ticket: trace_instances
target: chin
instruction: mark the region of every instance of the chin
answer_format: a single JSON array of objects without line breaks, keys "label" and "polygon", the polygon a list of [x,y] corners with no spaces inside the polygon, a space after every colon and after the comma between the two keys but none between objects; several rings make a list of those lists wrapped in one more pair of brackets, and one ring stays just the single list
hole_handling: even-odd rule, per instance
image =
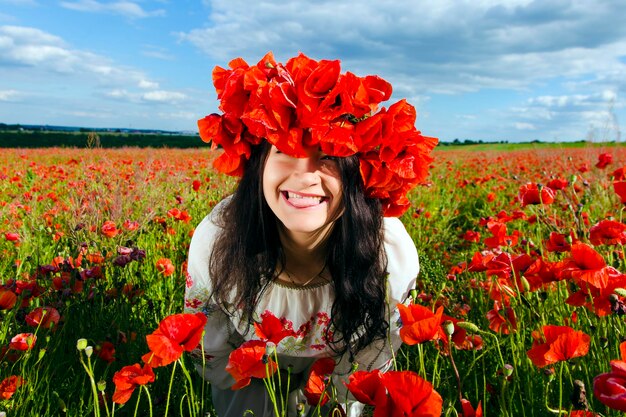
[{"label": "chin", "polygon": [[300,222],[284,222],[282,223],[286,231],[291,233],[306,234],[312,234],[321,232],[330,227],[331,223],[327,223],[299,221]]}]

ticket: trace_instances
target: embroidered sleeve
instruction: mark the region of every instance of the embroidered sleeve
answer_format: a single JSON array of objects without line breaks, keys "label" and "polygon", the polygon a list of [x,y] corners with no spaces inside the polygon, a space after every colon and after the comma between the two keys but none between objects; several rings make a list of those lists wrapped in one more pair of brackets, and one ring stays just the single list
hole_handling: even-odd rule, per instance
[{"label": "embroidered sleeve", "polygon": [[198,372],[207,380],[221,389],[228,389],[235,381],[225,370],[230,353],[244,341],[236,331],[230,319],[211,299],[211,292],[208,263],[213,242],[219,228],[211,219],[216,214],[212,213],[203,220],[197,227],[192,238],[189,250],[184,311],[189,313],[202,312],[207,316],[207,322],[201,347],[195,350],[191,354]]}]

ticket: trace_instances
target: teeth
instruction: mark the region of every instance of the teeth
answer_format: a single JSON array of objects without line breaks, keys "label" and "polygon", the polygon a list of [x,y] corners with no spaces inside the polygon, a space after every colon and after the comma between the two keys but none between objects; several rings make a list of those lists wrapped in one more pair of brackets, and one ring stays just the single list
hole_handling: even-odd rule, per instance
[{"label": "teeth", "polygon": [[303,196],[295,193],[289,192],[287,194],[289,199],[298,199],[309,200],[320,203],[322,199],[322,197],[316,196]]}]

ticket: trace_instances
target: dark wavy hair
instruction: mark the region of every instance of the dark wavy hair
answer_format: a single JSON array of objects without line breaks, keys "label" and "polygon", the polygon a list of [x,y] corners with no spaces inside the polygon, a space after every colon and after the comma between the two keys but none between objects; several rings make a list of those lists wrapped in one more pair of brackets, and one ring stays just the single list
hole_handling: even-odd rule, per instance
[{"label": "dark wavy hair", "polygon": [[[335,296],[331,311],[331,324],[326,335],[330,347],[338,355],[349,353],[351,357],[376,340],[385,339],[388,327],[386,300],[386,273],[387,261],[383,247],[383,216],[380,200],[365,197],[357,156],[336,159],[341,173],[343,214],[337,219],[328,240],[327,268],[332,278]],[[278,231],[277,219],[265,201],[262,188],[262,174],[271,145],[265,141],[253,148],[242,177],[232,197],[220,213],[218,221],[222,229],[216,238],[209,262],[209,270],[213,288],[213,299],[230,315],[237,309],[243,310],[243,318],[252,323],[256,305],[275,277],[276,267],[285,263]]]}]

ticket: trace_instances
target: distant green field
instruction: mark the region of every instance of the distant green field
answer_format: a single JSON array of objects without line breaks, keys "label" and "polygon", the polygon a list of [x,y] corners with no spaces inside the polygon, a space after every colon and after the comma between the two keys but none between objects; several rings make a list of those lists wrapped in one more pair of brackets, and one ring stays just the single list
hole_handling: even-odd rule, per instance
[{"label": "distant green field", "polygon": [[526,150],[531,149],[570,149],[592,147],[621,147],[625,145],[624,143],[608,142],[594,142],[578,141],[576,142],[533,142],[511,143],[491,143],[469,144],[448,144],[436,146],[438,150],[455,150],[492,151],[496,150],[503,151]]}]

